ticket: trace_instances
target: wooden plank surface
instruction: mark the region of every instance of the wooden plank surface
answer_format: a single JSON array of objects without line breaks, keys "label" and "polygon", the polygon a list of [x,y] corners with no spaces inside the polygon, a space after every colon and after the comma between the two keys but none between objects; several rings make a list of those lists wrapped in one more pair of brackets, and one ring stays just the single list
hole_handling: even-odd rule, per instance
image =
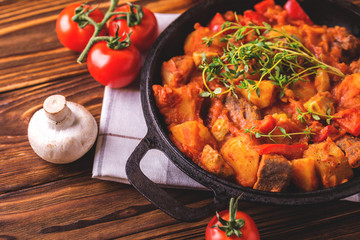
[{"label": "wooden plank surface", "polygon": [[[58,42],[55,31],[55,23],[57,15],[64,7],[73,2],[69,0],[37,0],[33,1],[17,0],[0,0],[0,239],[203,239],[206,225],[210,218],[195,223],[184,223],[173,219],[156,208],[130,186],[117,183],[96,180],[91,178],[94,148],[82,158],[74,163],[63,165],[53,165],[42,160],[32,151],[27,138],[27,125],[34,112],[41,108],[45,97],[54,94],[63,94],[68,100],[82,104],[87,108],[99,124],[104,88],[89,76],[85,63],[80,65],[76,63],[77,54],[66,49]],[[307,206],[287,207],[241,202],[240,208],[252,216],[258,225],[262,239],[360,239],[360,204],[344,201],[336,201],[330,203]],[[182,12],[198,2],[194,0],[143,0],[134,2],[147,7],[156,12]],[[168,189],[169,193],[186,204],[198,207],[210,202],[212,198],[212,193],[199,191]],[[109,1],[96,1],[102,9],[106,9]]]}]

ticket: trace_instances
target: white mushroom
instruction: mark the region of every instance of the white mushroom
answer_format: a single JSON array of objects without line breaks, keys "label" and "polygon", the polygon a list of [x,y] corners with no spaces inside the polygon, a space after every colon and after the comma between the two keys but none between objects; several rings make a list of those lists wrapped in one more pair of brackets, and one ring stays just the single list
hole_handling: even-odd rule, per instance
[{"label": "white mushroom", "polygon": [[38,155],[43,159],[50,162],[60,164],[69,163],[78,159],[88,152],[93,145],[96,139],[98,130],[97,124],[93,116],[81,105],[73,102],[67,102],[64,96],[60,95],[54,95],[49,97],[44,101],[43,108],[36,112],[30,120],[28,128],[28,136],[30,144],[34,151]]}]

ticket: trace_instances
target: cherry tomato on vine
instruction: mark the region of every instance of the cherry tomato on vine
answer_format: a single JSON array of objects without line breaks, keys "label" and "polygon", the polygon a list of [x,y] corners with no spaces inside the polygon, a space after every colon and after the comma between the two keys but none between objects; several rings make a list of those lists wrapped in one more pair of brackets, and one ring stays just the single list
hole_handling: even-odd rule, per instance
[{"label": "cherry tomato on vine", "polygon": [[157,37],[158,31],[158,25],[155,16],[149,9],[136,5],[128,4],[130,5],[124,5],[118,8],[115,12],[123,12],[127,14],[117,15],[110,19],[108,27],[110,36],[115,36],[117,29],[120,36],[123,32],[128,33],[132,32],[130,39],[132,43],[136,47],[141,51],[148,50],[153,44]]},{"label": "cherry tomato on vine", "polygon": [[[80,4],[71,4],[61,11],[57,19],[56,24],[56,31],[58,38],[63,45],[68,48],[74,51],[80,52],[84,49],[94,32],[94,26],[87,24],[84,28],[80,28],[78,23],[73,21],[72,19],[75,14],[76,9],[82,5]],[[96,22],[101,22],[104,17],[103,13],[98,9],[96,9],[88,15]],[[99,35],[105,36],[107,32],[107,29],[103,28]],[[84,5],[83,7],[85,11],[92,9],[89,5]]]},{"label": "cherry tomato on vine", "polygon": [[229,210],[222,211],[212,218],[206,227],[205,240],[229,240],[233,239],[248,240],[260,240],[260,236],[256,225],[252,218],[247,214],[241,211],[237,211],[237,207],[239,198],[233,203],[234,199],[232,198],[230,201]]},{"label": "cherry tomato on vine", "polygon": [[130,84],[136,77],[140,69],[140,53],[137,48],[132,45],[121,49],[116,50],[112,49],[107,46],[108,43],[104,41],[101,41],[94,44],[88,53],[87,62],[88,69],[93,78],[104,85],[114,88],[118,88],[123,87]]}]

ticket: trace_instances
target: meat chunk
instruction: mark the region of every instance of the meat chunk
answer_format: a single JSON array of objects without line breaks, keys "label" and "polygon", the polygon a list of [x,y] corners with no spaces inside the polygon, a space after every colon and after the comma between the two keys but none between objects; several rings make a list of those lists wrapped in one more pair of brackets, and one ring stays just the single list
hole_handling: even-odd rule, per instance
[{"label": "meat chunk", "polygon": [[348,135],[345,135],[345,136],[335,142],[338,147],[343,151],[344,151],[349,163],[352,168],[356,168],[360,167],[360,141],[358,138],[352,137]]},{"label": "meat chunk", "polygon": [[330,42],[330,47],[332,52],[337,52],[339,48],[341,52],[341,57],[340,59],[342,62],[349,63],[359,56],[360,54],[360,40],[353,35],[348,32],[345,27],[334,26],[336,27],[330,28],[329,27],[327,33],[330,35],[335,36],[334,41]]},{"label": "meat chunk", "polygon": [[360,58],[358,59],[357,60],[352,62],[350,65],[350,72],[355,73],[360,73]]},{"label": "meat chunk", "polygon": [[359,56],[360,50],[360,41],[353,35],[348,32],[346,28],[338,26],[333,27],[317,26],[304,26],[302,30],[304,36],[303,37],[306,46],[320,59],[322,55],[325,57],[321,59],[325,62],[336,65],[336,63],[344,62],[348,64],[352,61]]},{"label": "meat chunk", "polygon": [[225,106],[229,111],[229,116],[230,120],[236,124],[236,125],[241,128],[245,123],[246,125],[245,120],[249,121],[260,120],[260,113],[257,107],[252,104],[243,98],[237,98],[233,95],[231,94],[226,97],[225,102]]},{"label": "meat chunk", "polygon": [[308,100],[317,93],[316,87],[315,86],[313,82],[309,81],[304,81],[298,80],[297,82],[293,83],[290,87],[294,95],[293,98],[296,100],[301,100],[306,101]]},{"label": "meat chunk", "polygon": [[229,178],[233,176],[234,172],[232,168],[227,164],[217,150],[213,149],[210,145],[205,145],[205,146],[202,152],[200,161],[201,163],[201,167],[207,171],[212,173],[223,178]]},{"label": "meat chunk", "polygon": [[254,186],[254,189],[265,191],[278,192],[284,191],[288,186],[290,182],[292,175],[292,167],[291,162],[281,155],[263,155],[261,159],[259,168],[257,174],[257,181]]}]

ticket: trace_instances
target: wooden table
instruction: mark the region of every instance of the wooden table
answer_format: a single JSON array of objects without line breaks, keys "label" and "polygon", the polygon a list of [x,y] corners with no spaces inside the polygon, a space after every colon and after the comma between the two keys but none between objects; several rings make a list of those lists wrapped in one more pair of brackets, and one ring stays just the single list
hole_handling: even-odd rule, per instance
[{"label": "wooden table", "polygon": [[[195,223],[186,223],[175,220],[156,208],[132,187],[128,185],[91,179],[94,148],[81,159],[73,163],[65,165],[53,165],[42,160],[32,151],[27,138],[27,128],[29,120],[36,110],[42,107],[42,103],[47,96],[54,94],[63,94],[68,100],[82,104],[93,114],[99,124],[104,88],[89,75],[85,64],[80,65],[76,63],[77,54],[63,47],[57,39],[55,31],[55,21],[59,12],[73,0],[38,0],[34,1],[16,0],[1,0],[0,5],[0,198],[0,239],[111,239],[115,238],[132,239],[203,239],[206,225],[210,218]],[[241,202],[240,208],[252,216],[256,222],[263,239],[360,239],[360,203],[337,201],[318,205],[289,207]],[[196,0],[145,0],[136,2],[156,12],[182,12],[195,4]],[[199,206],[212,200],[212,193],[197,191],[169,189],[171,195],[192,206]],[[107,1],[100,1],[100,8],[105,9],[109,5]]]}]

